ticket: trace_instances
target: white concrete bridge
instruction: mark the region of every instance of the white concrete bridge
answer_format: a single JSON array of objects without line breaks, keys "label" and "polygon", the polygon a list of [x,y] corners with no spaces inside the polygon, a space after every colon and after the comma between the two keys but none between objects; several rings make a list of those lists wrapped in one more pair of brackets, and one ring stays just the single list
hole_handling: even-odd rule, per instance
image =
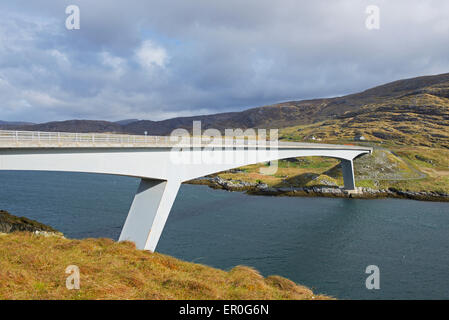
[{"label": "white concrete bridge", "polygon": [[308,156],[321,156],[341,159],[345,190],[355,190],[353,159],[360,155],[372,152],[372,148],[358,146],[299,143],[271,142],[259,144],[260,140],[240,140],[236,139],[210,143],[207,138],[195,137],[181,143],[168,137],[107,134],[68,133],[20,131],[0,131],[0,170],[30,170],[80,172],[121,175],[141,178],[140,185],[135,196],[119,239],[134,241],[138,248],[154,251],[158,242],[181,183],[192,179],[246,165],[288,158]]}]

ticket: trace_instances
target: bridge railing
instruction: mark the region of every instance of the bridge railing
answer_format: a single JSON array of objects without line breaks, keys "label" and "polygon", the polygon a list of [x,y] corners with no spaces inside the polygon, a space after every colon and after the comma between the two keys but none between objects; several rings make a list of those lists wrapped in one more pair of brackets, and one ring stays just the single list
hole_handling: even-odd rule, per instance
[{"label": "bridge railing", "polygon": [[230,141],[227,137],[217,141],[217,137],[203,136],[191,136],[186,140],[176,137],[172,140],[171,136],[130,135],[124,134],[102,133],[81,133],[59,132],[24,131],[0,130],[0,148],[32,147],[47,147],[51,148],[58,147],[162,147],[166,148],[175,147],[190,147],[239,148],[250,148],[257,147],[258,149],[295,148],[355,149],[372,151],[372,147],[352,146],[344,146],[313,143],[273,141],[263,139],[255,136],[245,137],[235,136]]},{"label": "bridge railing", "polygon": [[[175,140],[172,141],[170,136],[136,135],[105,133],[81,133],[59,132],[25,131],[0,130],[0,146],[13,144],[22,145],[50,145],[61,146],[69,144],[76,145],[141,145],[173,146],[179,142]],[[248,137],[245,140],[238,137],[231,142],[234,145],[242,145],[255,144],[256,137]],[[190,137],[189,146],[197,143],[210,145],[210,137],[204,136],[200,137]],[[224,139],[220,145],[224,145],[230,142]]]},{"label": "bridge railing", "polygon": [[46,143],[44,142],[68,143],[117,143],[121,144],[130,143],[169,144],[170,140],[168,136],[153,136],[116,134],[98,133],[80,133],[58,132],[25,131],[24,131],[0,130],[0,143],[5,142],[38,142]]}]

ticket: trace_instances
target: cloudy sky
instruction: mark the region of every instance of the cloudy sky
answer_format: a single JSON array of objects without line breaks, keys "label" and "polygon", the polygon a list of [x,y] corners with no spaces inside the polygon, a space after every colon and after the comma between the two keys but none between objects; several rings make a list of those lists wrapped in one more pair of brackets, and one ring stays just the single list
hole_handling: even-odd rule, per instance
[{"label": "cloudy sky", "polygon": [[[0,6],[0,120],[20,120],[36,122],[71,119],[94,119],[117,120],[131,118],[158,120],[174,117],[240,110],[282,101],[339,95],[356,92],[383,83],[403,78],[449,72],[449,0],[399,0],[389,1],[339,0],[326,1],[272,0],[228,0],[224,1],[198,0],[116,0],[2,0]],[[365,12],[367,5],[377,5],[380,9],[380,30],[368,30],[364,24],[368,16]],[[77,5],[80,9],[80,30],[66,30],[67,5]]]}]

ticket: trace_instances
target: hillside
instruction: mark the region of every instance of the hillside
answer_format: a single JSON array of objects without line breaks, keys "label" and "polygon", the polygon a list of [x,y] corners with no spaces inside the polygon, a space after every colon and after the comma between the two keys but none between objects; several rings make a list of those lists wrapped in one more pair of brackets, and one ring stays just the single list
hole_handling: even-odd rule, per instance
[{"label": "hillside", "polygon": [[[0,294],[0,299],[257,299],[330,299],[327,297],[313,294],[311,290],[279,276],[270,276],[265,278],[252,268],[241,266],[236,267],[228,272],[198,264],[183,261],[161,254],[137,250],[132,242],[117,243],[109,239],[70,240],[59,236],[41,236],[25,232],[8,234],[0,234]],[[77,265],[80,270],[80,290],[67,290],[65,269],[70,265]]]},{"label": "hillside", "polygon": [[1,121],[0,119],[0,126],[19,126],[34,125],[34,123],[29,122],[25,122],[17,121],[19,122],[13,121]]},{"label": "hillside", "polygon": [[310,136],[330,142],[354,141],[354,137],[362,135],[368,141],[381,143],[439,148],[449,148],[449,81],[447,81],[406,92],[394,97],[378,99],[378,101],[365,104],[353,111],[347,111],[329,120],[288,128],[282,131],[284,139],[293,140],[305,140]]},{"label": "hillside", "polygon": [[358,132],[366,134],[375,141],[396,141],[400,143],[427,146],[437,146],[448,147],[449,117],[449,73],[401,80],[372,88],[362,92],[334,98],[294,101],[249,109],[244,111],[189,117],[181,117],[161,121],[139,120],[128,120],[116,122],[79,120],[22,125],[12,124],[0,124],[1,129],[10,129],[51,131],[108,132],[142,134],[146,131],[151,135],[166,135],[176,128],[191,129],[193,120],[202,120],[202,129],[213,128],[221,130],[228,128],[280,128],[300,126],[295,130],[304,129],[304,134],[290,137],[302,139],[309,134],[316,134],[323,138],[353,138]]}]

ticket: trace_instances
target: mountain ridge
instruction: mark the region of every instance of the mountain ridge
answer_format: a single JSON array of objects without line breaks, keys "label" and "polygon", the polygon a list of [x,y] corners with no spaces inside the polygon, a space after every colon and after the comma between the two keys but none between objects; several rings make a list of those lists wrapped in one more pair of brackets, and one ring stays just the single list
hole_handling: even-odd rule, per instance
[{"label": "mountain ridge", "polygon": [[[422,76],[413,78],[398,80],[371,88],[360,92],[338,97],[313,99],[285,102],[252,108],[238,112],[227,112],[208,115],[202,115],[186,117],[179,117],[158,121],[132,119],[113,122],[101,120],[76,120],[56,121],[38,124],[5,124],[0,121],[0,129],[43,131],[49,131],[104,132],[135,134],[168,135],[175,129],[180,128],[191,130],[193,121],[202,121],[202,129],[214,128],[223,132],[225,128],[282,128],[300,125],[308,125],[329,120],[347,119],[352,116],[359,119],[365,117],[369,113],[378,112],[377,117],[382,117],[393,112],[397,117],[396,121],[401,121],[399,113],[419,115],[431,123],[446,127],[449,120],[449,73],[439,74],[440,75]],[[437,119],[430,117],[435,111],[441,116]],[[419,105],[418,101],[425,100],[425,105]]]}]

